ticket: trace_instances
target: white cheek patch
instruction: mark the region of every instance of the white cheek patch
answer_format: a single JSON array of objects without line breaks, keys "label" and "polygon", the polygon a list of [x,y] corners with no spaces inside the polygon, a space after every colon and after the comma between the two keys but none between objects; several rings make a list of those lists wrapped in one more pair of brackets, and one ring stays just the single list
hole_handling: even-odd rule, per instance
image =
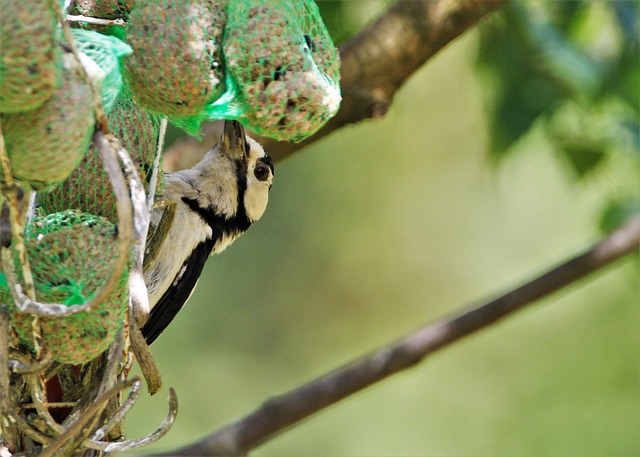
[{"label": "white cheek patch", "polygon": [[265,181],[258,181],[254,174],[254,170],[259,159],[266,156],[266,153],[260,144],[251,138],[247,136],[247,142],[250,147],[248,166],[247,186],[244,197],[244,204],[246,213],[251,221],[257,221],[263,214],[266,208],[268,201],[268,195],[272,179]]},{"label": "white cheek patch", "polygon": [[258,181],[254,179],[250,179],[244,197],[245,210],[250,220],[257,221],[263,214],[266,208],[268,201],[269,187],[267,183]]}]

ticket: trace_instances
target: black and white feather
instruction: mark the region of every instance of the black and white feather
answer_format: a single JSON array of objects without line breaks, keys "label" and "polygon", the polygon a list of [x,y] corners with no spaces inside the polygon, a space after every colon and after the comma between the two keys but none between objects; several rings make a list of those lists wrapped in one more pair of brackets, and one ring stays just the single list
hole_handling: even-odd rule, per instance
[{"label": "black and white feather", "polygon": [[[145,270],[144,275],[149,294],[150,316],[142,331],[148,343],[152,343],[169,324],[187,301],[194,289],[209,255],[220,253],[262,216],[266,208],[274,174],[273,161],[258,143],[245,135],[243,127],[236,121],[225,121],[224,130],[219,144],[207,154],[194,168],[165,175],[165,190],[162,198],[177,205],[174,221],[156,257]],[[163,210],[159,208],[151,213],[151,224],[158,226]]]}]

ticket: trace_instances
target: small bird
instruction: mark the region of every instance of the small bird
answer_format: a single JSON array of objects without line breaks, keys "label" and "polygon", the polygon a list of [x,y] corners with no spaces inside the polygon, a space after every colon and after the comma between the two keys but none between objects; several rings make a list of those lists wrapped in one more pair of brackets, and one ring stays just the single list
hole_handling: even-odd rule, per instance
[{"label": "small bird", "polygon": [[[274,174],[273,160],[257,142],[246,136],[243,126],[238,121],[225,120],[220,142],[192,169],[165,174],[165,189],[161,198],[169,204],[176,206],[172,224],[156,255],[145,268],[144,277],[148,289],[150,308],[149,319],[141,329],[148,344],[152,343],[171,322],[189,298],[194,289],[208,257],[220,253],[262,216],[266,208]],[[162,216],[163,208],[155,208],[151,214],[151,225],[157,227]]]}]

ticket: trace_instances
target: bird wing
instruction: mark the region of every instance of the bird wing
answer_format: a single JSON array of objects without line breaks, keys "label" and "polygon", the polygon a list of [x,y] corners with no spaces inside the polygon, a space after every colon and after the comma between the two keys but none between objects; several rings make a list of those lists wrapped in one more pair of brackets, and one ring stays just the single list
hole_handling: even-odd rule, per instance
[{"label": "bird wing", "polygon": [[206,240],[197,245],[190,256],[186,259],[178,273],[170,286],[151,310],[148,320],[141,330],[148,344],[151,344],[164,330],[168,326],[190,297],[195,287],[213,247],[213,240]]}]

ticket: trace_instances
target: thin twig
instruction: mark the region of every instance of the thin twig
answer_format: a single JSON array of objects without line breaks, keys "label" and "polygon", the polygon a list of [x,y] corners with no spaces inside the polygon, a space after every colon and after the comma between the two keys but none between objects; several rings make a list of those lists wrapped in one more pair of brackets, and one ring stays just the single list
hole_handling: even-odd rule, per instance
[{"label": "thin twig", "polygon": [[79,15],[67,15],[65,20],[68,22],[83,22],[89,24],[95,25],[112,26],[123,26],[126,24],[124,20],[119,18],[115,19],[108,19],[96,18],[87,16]]},{"label": "thin twig", "polygon": [[126,330],[123,325],[119,330],[114,340],[107,351],[105,352],[104,371],[102,375],[102,379],[96,395],[96,397],[103,395],[109,390],[115,386],[118,380],[118,376],[121,372],[124,365],[124,360],[126,339],[125,336]]},{"label": "thin twig", "polygon": [[107,136],[100,131],[94,131],[93,141],[99,152],[106,172],[112,185],[113,190],[116,197],[118,220],[118,251],[113,263],[110,276],[92,302],[100,303],[106,299],[119,283],[129,258],[129,250],[132,238],[132,207],[129,192],[124,178],[118,162],[118,158],[115,151],[112,149]]},{"label": "thin twig", "polygon": [[34,283],[24,242],[22,220],[18,196],[18,188],[15,182],[9,157],[5,144],[2,130],[0,125],[0,161],[3,173],[3,193],[8,201],[10,212],[11,233],[13,244],[18,254],[21,265],[26,294],[30,299],[35,300],[35,292]]},{"label": "thin twig", "polygon": [[153,162],[147,197],[147,207],[149,212],[152,210],[154,203],[158,177],[162,170],[160,170],[160,163],[164,149],[165,140],[168,122],[166,117],[163,117],[160,121],[160,125],[157,144],[155,157]]},{"label": "thin twig", "polygon": [[[50,409],[63,408],[73,408],[76,404],[76,402],[48,402],[46,406]],[[34,409],[35,407],[35,403],[24,403],[19,406],[23,409]]]},{"label": "thin twig", "polygon": [[67,428],[63,433],[42,450],[39,457],[50,457],[60,448],[72,440],[75,435],[81,432],[82,428],[97,414],[101,412],[106,402],[121,391],[133,385],[136,380],[125,381],[120,383],[100,397],[95,400],[83,413],[81,417]]},{"label": "thin twig", "polygon": [[25,363],[18,360],[14,360],[10,359],[8,365],[11,372],[18,374],[24,374],[41,373],[48,369],[52,365],[53,359],[49,351],[45,348],[41,353],[41,359],[36,361],[32,363]]},{"label": "thin twig", "polygon": [[490,325],[510,314],[601,269],[624,256],[636,252],[640,246],[640,216],[636,216],[619,229],[605,237],[589,250],[571,259],[517,288],[481,306],[474,307],[456,316],[445,318],[423,327],[401,339],[295,389],[267,400],[252,413],[224,427],[193,444],[163,455],[182,456],[193,456],[242,455],[309,416],[391,375],[413,366],[430,354],[449,345],[458,340]]},{"label": "thin twig", "polygon": [[149,224],[149,213],[147,209],[143,186],[133,162],[124,149],[118,147],[119,158],[123,162],[125,173],[129,179],[131,191],[131,199],[134,211],[133,232],[134,263],[130,275],[130,313],[135,318],[129,320],[129,335],[132,348],[147,383],[149,392],[153,395],[161,388],[161,379],[159,371],[146,342],[142,336],[139,327],[147,321],[149,310],[148,295],[143,275],[144,255]]},{"label": "thin twig", "polygon": [[35,428],[26,420],[22,416],[18,415],[13,415],[10,419],[14,421],[20,432],[27,436],[36,442],[43,444],[49,443],[52,439],[51,437],[43,433]]},{"label": "thin twig", "polygon": [[137,380],[133,385],[129,394],[120,407],[104,425],[95,431],[91,439],[94,441],[99,441],[110,432],[112,428],[119,424],[124,418],[133,405],[134,405],[142,390],[142,381]]},{"label": "thin twig", "polygon": [[54,436],[64,432],[64,428],[54,420],[49,411],[47,403],[47,396],[46,396],[44,383],[39,374],[25,375],[31,398],[39,417],[43,420],[46,427],[45,433],[49,435]]},{"label": "thin twig", "polygon": [[142,326],[146,323],[149,313],[149,303],[147,290],[143,275],[144,254],[150,219],[149,211],[146,205],[145,191],[136,166],[127,152],[118,141],[114,140],[117,147],[118,156],[123,165],[125,176],[129,184],[131,202],[133,211],[133,231],[132,235],[133,257],[133,264],[129,273],[130,311],[138,325]]},{"label": "thin twig", "polygon": [[9,418],[13,413],[12,399],[10,393],[10,384],[9,357],[9,315],[4,306],[0,304],[0,436],[5,437],[7,445],[9,449],[16,449],[16,439],[15,425]]},{"label": "thin twig", "polygon": [[155,442],[164,436],[170,429],[175,421],[178,411],[178,405],[176,392],[173,388],[169,388],[169,395],[168,399],[169,405],[169,412],[161,424],[156,431],[144,437],[136,439],[110,443],[102,442],[92,442],[91,447],[102,450],[105,452],[123,452],[149,445]]}]

